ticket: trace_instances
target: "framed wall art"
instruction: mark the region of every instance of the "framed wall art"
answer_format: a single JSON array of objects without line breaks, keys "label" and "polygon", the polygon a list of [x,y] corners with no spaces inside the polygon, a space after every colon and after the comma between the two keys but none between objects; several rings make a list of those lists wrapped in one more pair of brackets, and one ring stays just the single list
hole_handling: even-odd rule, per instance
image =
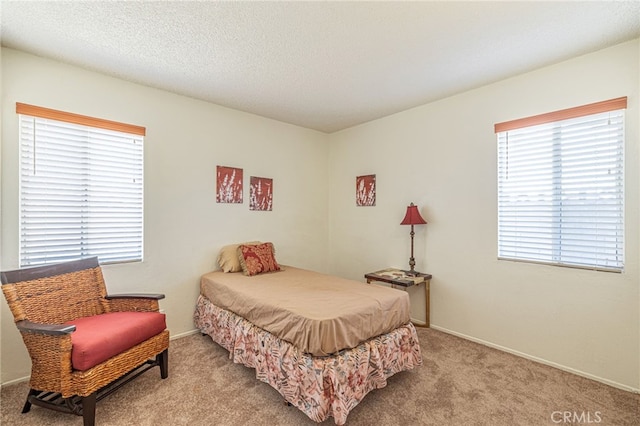
[{"label": "framed wall art", "polygon": [[368,175],[360,176],[356,177],[356,206],[375,206],[376,200],[376,174],[372,175]]},{"label": "framed wall art", "polygon": [[250,196],[249,209],[256,211],[272,211],[273,194],[273,179],[269,178],[258,177],[250,176]]},{"label": "framed wall art", "polygon": [[216,170],[217,174],[216,201],[218,203],[243,203],[243,169],[224,166],[217,166]]}]

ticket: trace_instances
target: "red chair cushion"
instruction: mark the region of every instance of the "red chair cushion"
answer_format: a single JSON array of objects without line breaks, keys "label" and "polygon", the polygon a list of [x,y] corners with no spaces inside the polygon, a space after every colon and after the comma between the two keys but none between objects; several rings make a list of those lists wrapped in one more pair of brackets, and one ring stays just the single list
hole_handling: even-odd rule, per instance
[{"label": "red chair cushion", "polygon": [[83,371],[91,368],[165,330],[166,326],[165,314],[154,312],[117,312],[79,318],[65,323],[67,325],[76,325],[76,330],[71,334],[72,348],[72,363],[73,369]]}]

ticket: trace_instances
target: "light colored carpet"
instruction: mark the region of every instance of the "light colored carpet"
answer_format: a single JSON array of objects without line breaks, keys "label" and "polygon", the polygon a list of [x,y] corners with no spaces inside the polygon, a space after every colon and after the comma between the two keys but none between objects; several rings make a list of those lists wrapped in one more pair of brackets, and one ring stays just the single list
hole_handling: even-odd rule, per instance
[{"label": "light colored carpet", "polygon": [[[623,426],[640,426],[640,395],[627,392],[431,329],[419,328],[418,333],[423,353],[424,365],[414,370],[397,374],[389,379],[387,387],[370,393],[349,415],[347,425],[547,425],[575,423]],[[317,425],[296,408],[285,405],[281,396],[272,388],[256,379],[254,370],[231,362],[226,351],[211,341],[210,337],[197,334],[172,341],[170,348],[169,378],[161,381],[159,370],[154,368],[97,404],[96,422],[98,426],[117,425]],[[82,417],[59,413],[34,406],[28,414],[20,414],[28,389],[27,382],[3,387],[1,393],[1,424],[6,425],[82,425]],[[321,425],[333,425],[332,418]]]}]

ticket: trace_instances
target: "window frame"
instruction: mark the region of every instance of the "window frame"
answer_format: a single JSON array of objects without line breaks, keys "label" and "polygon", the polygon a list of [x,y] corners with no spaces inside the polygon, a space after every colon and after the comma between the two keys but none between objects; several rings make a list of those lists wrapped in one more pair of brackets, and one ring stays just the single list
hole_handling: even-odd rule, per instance
[{"label": "window frame", "polygon": [[[621,97],[604,101],[495,124],[494,129],[497,141],[497,238],[498,260],[504,260],[531,263],[538,263],[556,266],[596,270],[619,273],[624,271],[625,231],[625,217],[624,213],[625,197],[625,161],[624,154],[625,146],[624,111],[627,107],[627,97]],[[541,130],[542,125],[557,124],[558,128],[578,121],[582,118],[594,118],[599,114],[616,112],[620,111],[622,132],[619,139],[621,152],[615,163],[619,165],[621,183],[615,186],[619,195],[615,205],[619,215],[619,223],[611,234],[616,235],[615,245],[620,248],[621,253],[614,256],[616,260],[589,259],[589,255],[575,255],[573,261],[567,260],[572,256],[547,256],[549,259],[540,260],[546,256],[523,253],[516,253],[519,247],[524,252],[533,240],[524,233],[520,240],[513,243],[513,247],[508,247],[508,233],[501,235],[505,224],[506,205],[501,201],[501,196],[506,194],[504,187],[506,180],[501,171],[503,154],[501,144],[508,143],[509,131],[517,132]],[[567,231],[563,223],[559,225],[552,220],[552,224],[540,226],[540,229],[546,229],[552,241],[563,246],[562,233]],[[600,212],[597,207],[599,201],[606,198],[599,193],[596,201],[590,200],[586,209],[582,210],[578,207],[573,211],[586,212]],[[555,186],[552,190],[553,197],[562,199],[565,194],[562,186]],[[535,223],[545,216],[541,213],[531,216],[535,219],[526,219],[527,223]],[[576,244],[580,237],[571,237],[564,242]],[[589,225],[602,224],[599,219],[586,223],[581,229]],[[521,213],[528,211],[524,208],[512,204]],[[534,178],[526,183],[540,183],[540,179]],[[517,234],[518,225],[514,225],[510,231]],[[596,232],[601,242],[605,233]],[[595,182],[597,173],[588,175]],[[557,159],[562,158],[561,154],[552,158]],[[564,209],[561,218],[566,217]],[[599,248],[603,247],[608,243],[602,243]],[[558,147],[549,149],[550,153]],[[591,250],[590,254],[597,252],[597,250]],[[538,206],[548,205],[543,202]],[[506,251],[512,252],[505,256]],[[595,140],[595,136],[590,137]]]},{"label": "window frame", "polygon": [[[22,267],[59,263],[97,254],[101,264],[144,261],[144,137],[147,129],[139,126],[21,103],[16,103],[19,124],[19,264]],[[40,242],[55,241],[48,231],[67,222],[67,218],[62,214],[52,214],[57,217],[50,219],[47,213],[57,197],[63,196],[65,190],[49,187],[49,180],[45,173],[33,181],[25,181],[25,174],[34,173],[37,165],[43,172],[60,173],[50,157],[47,162],[39,165],[35,161],[60,153],[54,149],[62,143],[81,150],[82,146],[91,148],[92,139],[101,152],[85,158],[75,152],[63,154],[62,160],[70,161],[68,164],[82,167],[83,170],[90,170],[91,176],[96,176],[96,182],[80,185],[86,177],[83,171],[82,178],[71,172],[62,175],[72,188],[89,188],[90,197],[84,197],[81,201],[70,200],[69,194],[60,199],[64,208],[69,208],[69,217],[88,217],[77,213],[88,206],[100,210],[100,213],[87,213],[101,223],[87,226],[80,226],[84,219],[71,221],[73,231],[52,232],[57,235],[69,236],[72,241],[69,255],[65,255],[58,241],[52,244],[51,254],[34,255],[39,250],[28,245]],[[37,134],[37,127],[50,123],[53,132],[48,136]],[[27,236],[28,223],[45,225],[42,231],[33,231],[31,236]],[[53,144],[54,150],[42,151],[39,155],[35,143]],[[24,132],[33,139],[34,146],[25,150]],[[122,256],[112,249],[119,244],[133,248],[123,251]],[[28,193],[33,190],[23,185],[37,185],[34,188],[44,192],[42,194]],[[102,248],[94,246],[100,238],[113,242],[102,244]],[[62,132],[67,129],[76,135],[66,139]],[[48,219],[26,219],[26,214],[33,218],[39,214]],[[41,203],[44,207],[35,207],[34,211],[28,203]],[[133,198],[120,196],[131,189]],[[117,166],[117,170],[105,163],[106,158]],[[130,224],[135,224],[131,234],[125,229]],[[80,248],[90,241],[88,251]],[[136,146],[132,149],[127,148],[130,142]],[[31,164],[22,164],[28,158]],[[125,181],[124,187],[118,181]],[[45,142],[47,136],[51,142]],[[112,141],[118,145],[109,145]],[[121,189],[116,191],[113,185]],[[29,127],[23,128],[23,123]]]}]

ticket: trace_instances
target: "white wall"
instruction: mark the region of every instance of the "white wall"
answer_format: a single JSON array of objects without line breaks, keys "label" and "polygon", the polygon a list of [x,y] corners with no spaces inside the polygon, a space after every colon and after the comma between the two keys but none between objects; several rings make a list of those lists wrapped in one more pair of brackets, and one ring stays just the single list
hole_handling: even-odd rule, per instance
[{"label": "white wall", "polygon": [[[145,262],[103,267],[108,290],[115,293],[130,291],[163,293],[167,296],[160,304],[167,314],[168,326],[173,336],[194,330],[192,317],[199,286],[200,275],[214,268],[215,257],[221,245],[246,240],[274,241],[279,262],[323,271],[327,264],[327,168],[328,148],[324,134],[146,87],[8,49],[2,49],[2,214],[1,241],[3,270],[18,268],[18,169],[16,101],[144,126],[148,129],[145,141]],[[30,371],[30,362],[5,301],[2,296],[1,344],[2,383],[27,376]],[[244,168],[245,203],[241,204],[216,204],[215,199],[215,170],[217,164]],[[274,182],[273,212],[253,212],[248,209],[248,176],[271,177]]]},{"label": "white wall", "polygon": [[[428,225],[416,227],[416,270],[432,273],[431,323],[438,328],[481,341],[629,389],[640,389],[639,244],[639,44],[636,40],[413,109],[330,135],[330,272],[359,280],[364,272],[391,266],[408,268],[410,244],[408,227],[399,224],[410,201],[418,205]],[[626,123],[626,270],[621,274],[590,271],[497,260],[496,191],[496,141],[492,124],[505,121],[622,96],[628,96]],[[355,177],[364,174],[377,174],[377,206],[355,207]],[[412,293],[412,316],[424,320],[424,304],[421,289]]]},{"label": "white wall", "polygon": [[[109,290],[165,292],[163,304],[173,336],[190,331],[199,275],[213,268],[214,258],[220,245],[244,239],[274,240],[279,261],[361,280],[363,273],[387,266],[406,267],[409,255],[409,228],[399,224],[410,201],[417,204],[429,225],[416,227],[416,269],[433,273],[431,319],[433,326],[629,389],[640,390],[639,198],[639,44],[637,40],[400,113],[331,135],[322,134],[134,84],[7,49],[2,49],[2,160],[0,265],[7,270],[17,266],[17,166],[15,101],[23,102],[146,126],[145,163],[145,262],[104,267]],[[496,156],[493,123],[612,98],[628,95],[626,165],[626,271],[621,275],[496,260]],[[244,205],[216,205],[214,167],[219,164],[244,168],[246,186],[249,175],[275,178],[274,212],[249,212],[246,200]],[[2,383],[29,375],[29,363],[6,306],[1,306]],[[377,206],[355,207],[355,176],[377,174]],[[412,291],[412,315],[423,320],[423,292]]]}]

